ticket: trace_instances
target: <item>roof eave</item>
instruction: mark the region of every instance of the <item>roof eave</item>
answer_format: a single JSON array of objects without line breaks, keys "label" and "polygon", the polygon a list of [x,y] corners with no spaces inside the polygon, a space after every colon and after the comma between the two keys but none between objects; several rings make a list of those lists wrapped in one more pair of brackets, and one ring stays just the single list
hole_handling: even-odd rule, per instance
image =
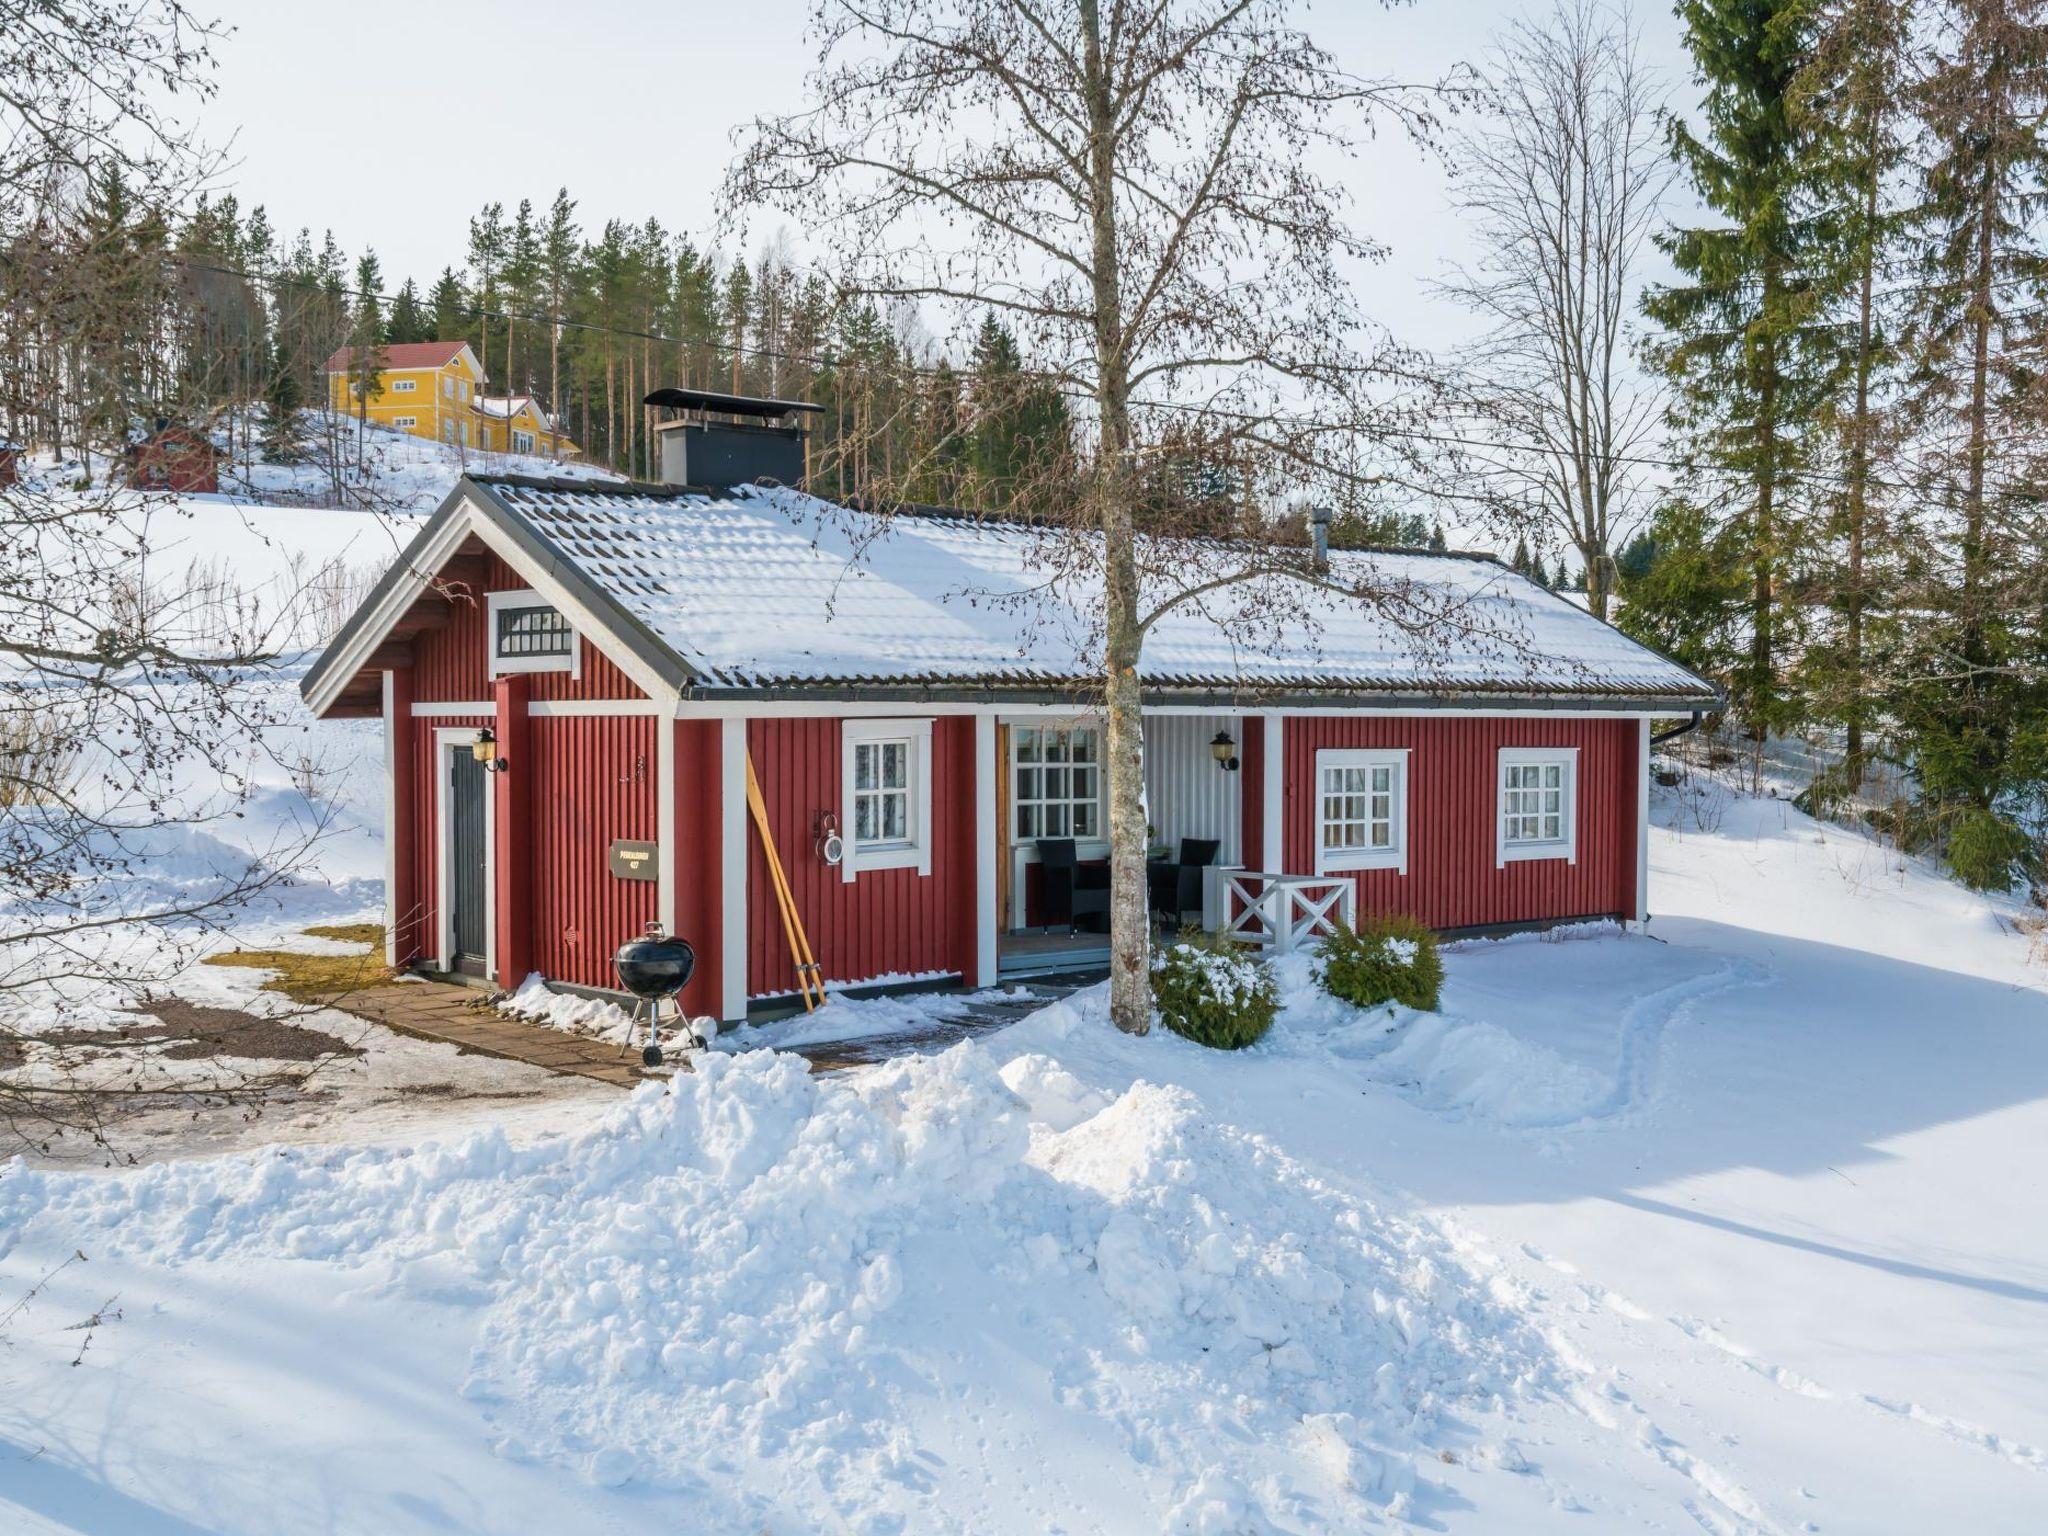
[{"label": "roof eave", "polygon": [[[1477,689],[1399,690],[1278,685],[1186,685],[1140,683],[1146,707],[1193,707],[1234,710],[1307,709],[1418,712],[1464,710],[1679,715],[1717,712],[1725,707],[1725,696],[1717,690],[1655,691],[1518,691]],[[1076,705],[1098,686],[1093,678],[1061,683],[1016,684],[1000,680],[791,681],[745,685],[697,684],[683,691],[685,701],[708,703],[776,702],[1003,705]]]}]

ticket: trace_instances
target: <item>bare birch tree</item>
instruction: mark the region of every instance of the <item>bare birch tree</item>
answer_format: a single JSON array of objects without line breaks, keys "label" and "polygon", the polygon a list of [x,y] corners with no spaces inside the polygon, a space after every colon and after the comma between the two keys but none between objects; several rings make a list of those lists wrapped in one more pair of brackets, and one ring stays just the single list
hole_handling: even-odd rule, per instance
[{"label": "bare birch tree", "polygon": [[1488,324],[1464,359],[1472,404],[1500,445],[1483,482],[1495,518],[1542,546],[1555,537],[1578,551],[1591,612],[1605,619],[1614,582],[1614,551],[1635,521],[1633,462],[1662,421],[1660,402],[1631,366],[1628,321],[1635,310],[1640,262],[1653,233],[1671,168],[1661,137],[1660,94],[1626,10],[1610,11],[1593,0],[1561,0],[1544,21],[1518,21],[1498,40],[1486,72],[1484,116],[1452,153],[1454,202],[1471,220],[1481,254],[1443,287]]},{"label": "bare birch tree", "polygon": [[[1077,405],[1074,463],[1042,466],[1043,493],[1013,497],[1010,510],[1042,530],[1045,586],[1090,594],[1100,631],[1092,638],[1106,723],[1112,898],[1111,1012],[1120,1029],[1143,1032],[1151,1014],[1144,862],[1140,664],[1149,633],[1167,615],[1198,608],[1253,648],[1312,645],[1302,593],[1332,587],[1425,633],[1437,619],[1420,593],[1334,580],[1299,547],[1274,542],[1271,511],[1285,495],[1359,498],[1380,482],[1374,435],[1421,385],[1406,357],[1354,309],[1347,276],[1383,251],[1345,223],[1344,164],[1383,126],[1429,136],[1434,90],[1353,74],[1299,28],[1281,0],[820,0],[812,26],[820,57],[804,112],[751,125],[728,187],[736,204],[782,208],[825,245],[851,293],[951,310],[963,334],[991,311],[1006,319],[1033,371]],[[1159,494],[1198,483],[1207,495]]]}]

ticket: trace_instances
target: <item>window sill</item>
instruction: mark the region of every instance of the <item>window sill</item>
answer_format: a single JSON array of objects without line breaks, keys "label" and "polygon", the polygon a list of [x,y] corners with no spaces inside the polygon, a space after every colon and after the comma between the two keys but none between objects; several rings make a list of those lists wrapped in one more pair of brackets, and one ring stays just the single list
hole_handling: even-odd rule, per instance
[{"label": "window sill", "polygon": [[848,851],[846,860],[847,866],[854,876],[870,871],[903,868],[923,868],[925,864],[924,850],[915,844]]},{"label": "window sill", "polygon": [[1508,863],[1554,859],[1575,863],[1575,848],[1570,842],[1505,845],[1498,850],[1497,864],[1503,866]]},{"label": "window sill", "polygon": [[1407,871],[1405,857],[1399,850],[1361,854],[1353,852],[1330,852],[1320,855],[1317,860],[1317,874],[1351,873],[1363,871],[1390,870],[1404,875]]}]

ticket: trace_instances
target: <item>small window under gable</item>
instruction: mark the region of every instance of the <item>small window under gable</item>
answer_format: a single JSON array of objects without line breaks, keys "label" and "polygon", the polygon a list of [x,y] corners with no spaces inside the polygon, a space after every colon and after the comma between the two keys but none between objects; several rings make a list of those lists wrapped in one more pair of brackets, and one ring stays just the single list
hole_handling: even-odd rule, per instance
[{"label": "small window under gable", "polygon": [[915,868],[921,876],[931,874],[931,719],[850,720],[842,722],[842,783],[841,830],[843,838],[842,879],[851,883],[863,869]]},{"label": "small window under gable", "polygon": [[491,673],[561,671],[577,673],[580,660],[578,636],[565,616],[538,593],[529,590],[490,592],[487,596],[490,645],[490,667]]},{"label": "small window under gable", "polygon": [[1503,748],[1499,754],[1497,805],[1497,868],[1511,861],[1553,858],[1576,861],[1576,782],[1578,758],[1577,748]]},{"label": "small window under gable", "polygon": [[1408,749],[1328,749],[1316,752],[1317,812],[1316,873],[1389,868],[1405,874],[1408,867]]}]

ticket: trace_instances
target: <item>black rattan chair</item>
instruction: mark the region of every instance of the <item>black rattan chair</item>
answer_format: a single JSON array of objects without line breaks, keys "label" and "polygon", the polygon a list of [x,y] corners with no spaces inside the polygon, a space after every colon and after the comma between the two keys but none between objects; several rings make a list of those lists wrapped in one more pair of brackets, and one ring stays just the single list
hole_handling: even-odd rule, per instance
[{"label": "black rattan chair", "polygon": [[1156,918],[1175,928],[1180,927],[1189,911],[1201,911],[1203,899],[1203,870],[1216,862],[1221,840],[1185,838],[1181,841],[1178,861],[1153,868],[1149,882],[1150,906]]},{"label": "black rattan chair", "polygon": [[1108,917],[1110,897],[1107,871],[1099,866],[1082,864],[1078,861],[1075,839],[1038,839],[1035,844],[1043,875],[1042,916],[1047,927],[1064,922],[1072,933],[1081,917]]}]

